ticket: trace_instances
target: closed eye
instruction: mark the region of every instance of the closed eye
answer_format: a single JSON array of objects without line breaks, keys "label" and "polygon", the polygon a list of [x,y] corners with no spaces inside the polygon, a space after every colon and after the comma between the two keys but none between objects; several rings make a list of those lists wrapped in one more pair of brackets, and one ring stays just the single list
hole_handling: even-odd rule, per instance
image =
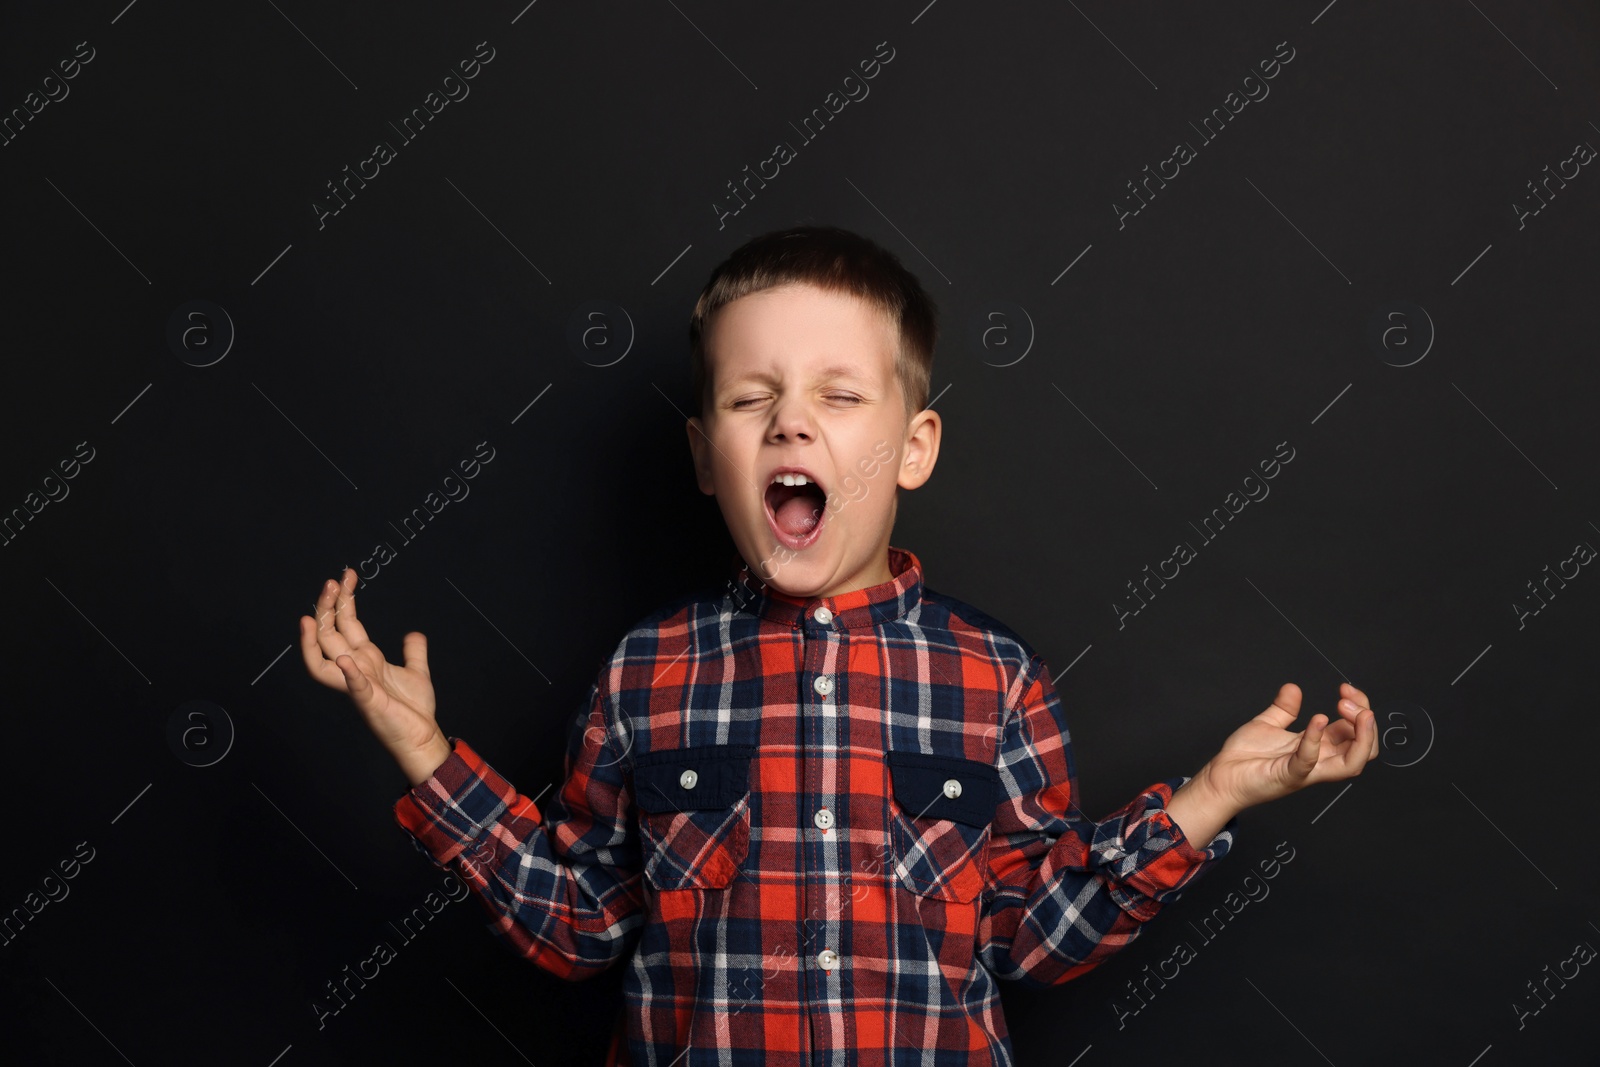
[{"label": "closed eye", "polygon": [[[862,402],[860,397],[844,394],[832,394],[824,397],[829,400],[846,401],[857,404]],[[738,409],[745,405],[759,402],[761,398],[743,398],[730,403],[731,408]]]}]

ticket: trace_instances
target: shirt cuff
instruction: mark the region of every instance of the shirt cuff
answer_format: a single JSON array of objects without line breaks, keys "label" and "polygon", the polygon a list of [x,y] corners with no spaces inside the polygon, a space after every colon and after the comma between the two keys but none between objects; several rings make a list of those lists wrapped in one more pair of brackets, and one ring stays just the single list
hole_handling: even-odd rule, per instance
[{"label": "shirt cuff", "polygon": [[[518,797],[513,787],[462,739],[451,737],[452,752],[430,778],[407,791],[393,806],[394,818],[401,829],[407,832],[416,848],[436,866],[446,869],[459,854],[471,847],[487,828],[504,817],[508,806]],[[531,800],[522,799],[523,808],[512,814],[538,823],[542,815]]]},{"label": "shirt cuff", "polygon": [[1118,875],[1111,892],[1118,905],[1141,920],[1151,918],[1162,906],[1178,899],[1182,891],[1230,852],[1238,826],[1238,816],[1231,817],[1204,850],[1196,848],[1165,808],[1175,791],[1192,779],[1183,775],[1153,784],[1125,809],[1119,840],[1103,843],[1097,840],[1094,845]]}]

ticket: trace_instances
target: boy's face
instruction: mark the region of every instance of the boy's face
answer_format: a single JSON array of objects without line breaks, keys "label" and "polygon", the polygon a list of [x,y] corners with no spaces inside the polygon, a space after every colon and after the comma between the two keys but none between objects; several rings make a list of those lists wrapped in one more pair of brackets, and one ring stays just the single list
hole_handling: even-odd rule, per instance
[{"label": "boy's face", "polygon": [[[938,454],[940,416],[929,408],[909,418],[894,368],[899,332],[889,317],[851,294],[830,292],[808,284],[790,284],[748,295],[725,306],[712,317],[705,334],[706,369],[711,391],[702,416],[687,420],[699,489],[716,497],[736,547],[757,578],[794,597],[830,596],[890,580],[887,551],[896,511],[896,488],[916,489],[928,479]],[[801,467],[817,485],[786,487],[773,484],[775,470]]]}]

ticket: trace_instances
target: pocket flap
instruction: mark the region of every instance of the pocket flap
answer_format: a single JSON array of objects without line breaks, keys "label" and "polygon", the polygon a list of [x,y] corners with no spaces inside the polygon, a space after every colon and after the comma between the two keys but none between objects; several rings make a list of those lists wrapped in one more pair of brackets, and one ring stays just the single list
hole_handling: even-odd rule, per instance
[{"label": "pocket flap", "polygon": [[634,760],[634,800],[642,810],[653,813],[731,808],[749,789],[748,779],[749,763],[755,747],[748,746],[696,746],[638,754]]},{"label": "pocket flap", "polygon": [[[954,756],[888,750],[885,755],[892,770],[892,783],[896,801],[909,817],[951,820],[975,827],[987,827],[994,819],[1000,786],[998,772],[991,764]],[[946,783],[953,780],[959,785],[958,795],[951,797],[946,793]]]}]

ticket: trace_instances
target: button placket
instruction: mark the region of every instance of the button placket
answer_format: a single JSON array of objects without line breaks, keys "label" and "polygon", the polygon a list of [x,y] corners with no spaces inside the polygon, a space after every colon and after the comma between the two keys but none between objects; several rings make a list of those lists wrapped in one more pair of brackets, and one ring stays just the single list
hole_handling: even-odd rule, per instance
[{"label": "button placket", "polygon": [[[839,718],[843,712],[833,698],[840,696],[838,671],[828,672],[829,663],[840,669],[845,662],[841,647],[846,635],[831,627],[837,616],[823,604],[810,611],[810,619],[817,627],[807,627],[798,634],[807,651],[805,669],[815,673],[811,683],[814,697],[803,703],[803,712],[810,721],[806,730],[808,745],[816,743],[818,760],[808,758],[805,790],[808,806],[815,805],[811,820],[819,832],[805,848],[807,873],[804,899],[818,911],[834,916],[815,932],[830,941],[839,934],[837,913],[839,906],[829,888],[839,863],[843,842],[832,832],[839,818],[827,804],[844,800],[820,787],[835,774],[826,768],[838,766]],[[830,1011],[839,1010],[839,988],[829,980],[840,974],[841,956],[833,948],[824,948],[812,957],[823,974],[823,987],[817,991],[825,998]]]}]

